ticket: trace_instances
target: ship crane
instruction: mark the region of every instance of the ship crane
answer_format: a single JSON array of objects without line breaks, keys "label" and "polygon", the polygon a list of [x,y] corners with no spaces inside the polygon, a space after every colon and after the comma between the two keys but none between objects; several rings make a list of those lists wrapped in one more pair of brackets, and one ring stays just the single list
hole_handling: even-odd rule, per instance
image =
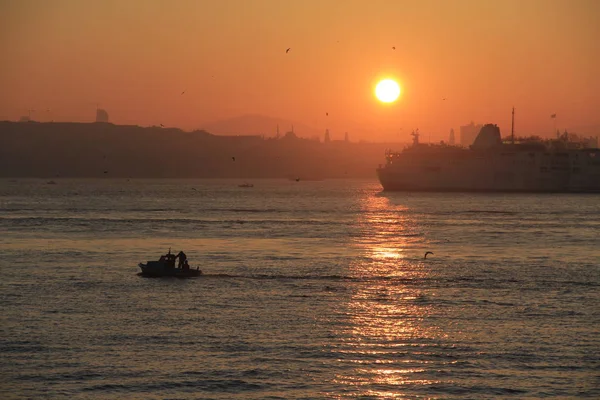
[{"label": "ship crane", "polygon": [[415,146],[419,144],[419,133],[418,128],[417,130],[412,132],[411,135],[412,137],[413,135],[413,145],[415,145]]}]

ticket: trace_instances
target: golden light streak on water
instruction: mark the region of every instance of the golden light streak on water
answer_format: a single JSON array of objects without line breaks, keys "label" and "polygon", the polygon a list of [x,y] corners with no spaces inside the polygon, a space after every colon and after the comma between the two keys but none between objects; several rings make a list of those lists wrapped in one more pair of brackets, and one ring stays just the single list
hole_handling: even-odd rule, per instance
[{"label": "golden light streak on water", "polygon": [[[352,273],[363,278],[346,306],[351,321],[339,362],[357,366],[350,369],[351,373],[337,375],[335,380],[356,388],[361,395],[378,398],[400,398],[405,395],[401,387],[408,385],[432,385],[434,380],[422,379],[423,365],[427,364],[428,344],[443,335],[440,329],[425,320],[430,316],[432,307],[425,299],[433,294],[425,294],[421,289],[413,287],[409,284],[411,280],[429,278],[429,271],[426,266],[407,251],[419,246],[423,240],[418,221],[407,217],[407,207],[392,204],[387,197],[370,196],[363,198],[361,218],[359,222],[362,235],[356,242],[363,256],[351,265]],[[415,346],[415,340],[424,344]],[[425,357],[415,355],[421,352]]]}]

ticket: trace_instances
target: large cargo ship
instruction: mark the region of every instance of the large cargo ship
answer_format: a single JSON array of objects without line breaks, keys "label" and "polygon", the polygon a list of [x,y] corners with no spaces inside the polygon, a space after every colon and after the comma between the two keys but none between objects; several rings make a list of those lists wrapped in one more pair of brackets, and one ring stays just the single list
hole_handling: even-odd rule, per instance
[{"label": "large cargo ship", "polygon": [[545,140],[538,138],[527,138],[515,140],[512,133],[510,139],[503,141],[498,126],[488,123],[480,131],[473,144],[469,149],[443,144],[432,145],[419,143],[419,132],[413,132],[413,144],[400,152],[386,151],[386,164],[378,167],[377,174],[385,191],[406,191],[507,192],[591,193],[600,193],[600,150],[597,143],[592,148],[581,141],[574,141],[566,134],[554,140]]}]

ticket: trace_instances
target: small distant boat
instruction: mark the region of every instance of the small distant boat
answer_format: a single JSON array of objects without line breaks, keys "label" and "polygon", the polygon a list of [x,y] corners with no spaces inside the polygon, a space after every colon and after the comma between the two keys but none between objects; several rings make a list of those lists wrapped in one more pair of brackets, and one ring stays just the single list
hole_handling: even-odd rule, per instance
[{"label": "small distant boat", "polygon": [[303,181],[323,181],[324,179],[323,177],[315,175],[303,175],[295,176],[291,175],[287,177],[289,181],[294,181],[298,182]]},{"label": "small distant boat", "polygon": [[56,184],[56,182],[52,180],[48,181],[47,180],[47,184],[52,184],[52,185]]},{"label": "small distant boat", "polygon": [[254,186],[254,185],[250,183],[241,183],[243,184],[239,184],[238,187],[249,188],[255,187]]},{"label": "small distant boat", "polygon": [[[184,253],[180,252],[177,256],[171,253],[170,248],[169,251],[166,255],[161,256],[158,261],[148,261],[145,263],[140,263],[138,264],[141,269],[140,276],[153,277],[173,277],[184,278],[201,276],[202,272],[199,268],[193,269],[190,268]],[[179,266],[174,265],[177,259],[179,259]]]}]

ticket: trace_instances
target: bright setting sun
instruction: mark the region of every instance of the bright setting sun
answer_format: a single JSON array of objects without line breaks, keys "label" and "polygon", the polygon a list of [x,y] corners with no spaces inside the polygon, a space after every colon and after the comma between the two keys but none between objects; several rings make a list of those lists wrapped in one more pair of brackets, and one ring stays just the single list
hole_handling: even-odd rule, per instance
[{"label": "bright setting sun", "polygon": [[401,91],[399,86],[394,80],[390,79],[384,79],[378,83],[375,89],[375,94],[378,99],[382,102],[387,103],[394,102],[399,96]]}]

